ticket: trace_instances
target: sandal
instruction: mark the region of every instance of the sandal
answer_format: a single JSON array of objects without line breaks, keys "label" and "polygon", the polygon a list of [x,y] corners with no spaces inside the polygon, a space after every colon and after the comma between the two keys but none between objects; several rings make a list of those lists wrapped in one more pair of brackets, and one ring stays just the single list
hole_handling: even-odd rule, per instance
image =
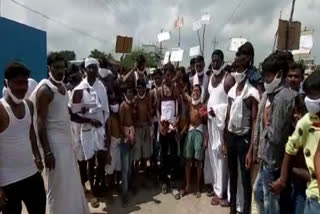
[{"label": "sandal", "polygon": [[184,197],[187,196],[189,193],[190,192],[185,190],[185,189],[181,189],[183,190],[180,190],[180,193],[181,197]]},{"label": "sandal", "polygon": [[221,200],[220,201],[220,206],[223,207],[230,207],[230,203],[227,201],[229,200],[223,199]]},{"label": "sandal", "polygon": [[173,192],[175,200],[180,200],[181,199],[181,195],[179,191],[176,190],[174,191]]},{"label": "sandal", "polygon": [[211,205],[216,206],[220,204],[220,198],[216,196],[213,196],[211,201]]},{"label": "sandal", "polygon": [[98,198],[92,198],[90,202],[91,206],[94,208],[98,208],[100,206]]}]

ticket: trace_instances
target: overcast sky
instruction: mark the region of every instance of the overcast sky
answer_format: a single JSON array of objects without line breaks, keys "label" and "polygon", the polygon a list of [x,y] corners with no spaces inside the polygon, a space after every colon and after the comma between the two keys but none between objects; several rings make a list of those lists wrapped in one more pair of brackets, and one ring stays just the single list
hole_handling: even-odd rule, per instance
[{"label": "overcast sky", "polygon": [[[181,47],[185,49],[184,61],[189,61],[189,48],[198,44],[197,34],[192,31],[192,22],[206,12],[212,15],[211,23],[207,27],[205,43],[205,49],[206,59],[210,58],[213,47],[212,39],[216,36],[218,41],[217,48],[222,49],[225,53],[227,60],[233,60],[234,53],[227,50],[229,37],[241,37],[246,38],[254,44],[256,55],[255,62],[260,62],[271,52],[281,10],[283,18],[288,19],[291,8],[291,0],[15,0],[28,6],[89,34],[104,40],[104,42],[98,41],[75,32],[59,24],[54,23],[19,6],[8,0],[1,0],[2,4],[2,16],[43,30],[47,31],[48,51],[65,50],[74,50],[79,58],[87,57],[92,49],[96,48],[103,51],[114,53],[116,35],[125,35],[134,37],[134,46],[153,43],[158,45],[157,41],[157,34],[163,29],[171,32],[171,40],[163,44],[167,48],[173,48],[177,46],[178,40],[178,30],[174,29],[174,21],[179,16],[183,16],[185,24],[181,31]],[[320,35],[319,31],[320,9],[320,0],[296,0],[294,19],[302,22],[302,27],[306,26],[315,30],[314,37],[314,47],[312,52],[318,63],[320,56]]]}]

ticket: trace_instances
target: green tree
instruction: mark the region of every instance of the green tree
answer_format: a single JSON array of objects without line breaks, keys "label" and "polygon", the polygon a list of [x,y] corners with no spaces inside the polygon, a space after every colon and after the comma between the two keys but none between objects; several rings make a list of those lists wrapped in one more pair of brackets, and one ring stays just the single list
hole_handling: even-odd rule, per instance
[{"label": "green tree", "polygon": [[136,60],[139,55],[143,55],[146,59],[146,67],[156,67],[158,66],[160,62],[160,58],[153,52],[147,52],[143,49],[135,49],[130,53],[124,56],[122,60],[121,59],[121,64],[124,68],[129,69],[133,68]]},{"label": "green tree", "polygon": [[62,50],[64,51],[59,51],[59,53],[63,55],[66,61],[76,60],[74,59],[76,59],[76,55],[74,51],[66,50]]}]

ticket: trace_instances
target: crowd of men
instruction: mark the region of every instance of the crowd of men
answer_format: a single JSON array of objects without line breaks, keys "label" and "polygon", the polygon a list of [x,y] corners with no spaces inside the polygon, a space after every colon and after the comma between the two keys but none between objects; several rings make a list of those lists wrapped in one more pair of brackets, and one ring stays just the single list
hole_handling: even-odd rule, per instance
[{"label": "crowd of men", "polygon": [[[51,53],[48,57],[48,77],[38,84],[32,79],[30,70],[20,62],[10,62],[4,72],[4,82],[3,97],[0,101],[0,208],[4,214],[21,214],[22,200],[30,214],[44,214],[47,206],[50,214],[89,214],[89,209],[85,194],[90,192],[93,197],[90,202],[92,207],[99,207],[99,200],[107,194],[111,203],[116,186],[121,186],[121,196],[123,207],[129,203],[129,191],[135,192],[140,186],[150,190],[150,180],[159,180],[162,193],[166,194],[173,188],[176,201],[192,192],[195,185],[195,197],[200,198],[204,186],[213,206],[229,207],[231,214],[241,213],[280,214],[319,214],[320,208],[320,72],[315,72],[305,79],[303,67],[295,62],[290,52],[275,51],[263,61],[260,72],[254,66],[254,50],[252,44],[248,42],[240,47],[231,66],[224,62],[224,53],[220,50],[213,51],[211,61],[206,68],[202,55],[192,59],[187,69],[169,63],[156,70],[150,76],[146,71],[146,59],[139,55],[134,66],[127,74],[108,68],[103,62],[89,57],[79,66],[73,65],[66,69],[66,62],[59,53]],[[48,188],[44,187],[43,176],[47,180]],[[178,182],[182,174],[183,182]]]}]

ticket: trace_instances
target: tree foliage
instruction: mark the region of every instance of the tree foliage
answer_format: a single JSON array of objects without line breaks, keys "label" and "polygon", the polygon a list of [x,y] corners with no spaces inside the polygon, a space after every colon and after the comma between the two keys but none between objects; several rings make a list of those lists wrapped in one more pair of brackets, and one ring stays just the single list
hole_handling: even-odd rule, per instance
[{"label": "tree foliage", "polygon": [[136,60],[139,55],[143,55],[146,59],[146,67],[156,67],[159,65],[160,61],[160,59],[155,53],[151,52],[147,52],[143,49],[135,49],[130,53],[124,56],[122,60],[121,59],[121,64],[124,68],[129,69],[133,68]]},{"label": "tree foliage", "polygon": [[67,61],[75,60],[76,59],[76,55],[74,51],[68,50],[65,50],[57,52],[65,57],[63,58]]},{"label": "tree foliage", "polygon": [[114,60],[114,58],[112,54],[110,53],[106,54],[108,53],[95,49],[91,51],[89,57],[90,57],[101,60],[105,59],[110,60]]}]

